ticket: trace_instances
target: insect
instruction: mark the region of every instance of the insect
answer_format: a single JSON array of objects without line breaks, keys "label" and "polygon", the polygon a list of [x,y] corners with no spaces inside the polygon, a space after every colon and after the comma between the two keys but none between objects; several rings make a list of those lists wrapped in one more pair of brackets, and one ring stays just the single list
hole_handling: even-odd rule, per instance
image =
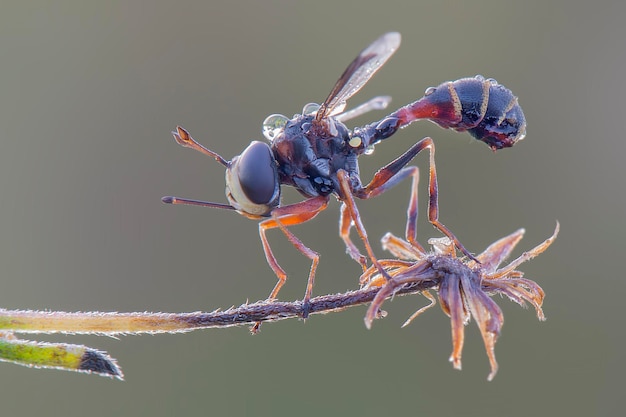
[{"label": "insect", "polygon": [[[366,270],[367,259],[350,239],[350,230],[354,226],[373,265],[386,277],[385,271],[375,257],[355,203],[355,198],[366,199],[380,195],[409,176],[417,187],[418,170],[415,166],[406,166],[422,149],[428,149],[430,157],[429,209],[428,220],[455,244],[468,257],[475,259],[452,233],[438,219],[438,189],[434,157],[434,143],[429,137],[419,141],[396,159],[378,170],[367,185],[362,185],[357,159],[359,155],[371,153],[373,146],[416,120],[427,119],[445,128],[468,132],[494,150],[510,147],[525,136],[525,118],[516,98],[511,91],[493,80],[478,76],[445,83],[427,90],[422,98],[373,123],[350,130],[344,122],[369,111],[386,108],[390,101],[387,96],[376,97],[349,111],[344,112],[347,100],[359,91],[400,46],[400,33],[390,32],[381,36],[359,54],[346,69],[322,104],[309,103],[292,118],[277,114],[269,115],[263,123],[263,133],[268,142],[253,141],[242,153],[229,161],[195,141],[182,126],[172,133],[177,143],[212,157],[226,168],[226,193],[228,204],[186,199],[171,196],[163,197],[163,203],[184,204],[234,210],[246,217],[260,221],[259,232],[266,260],[279,279],[268,298],[276,298],[287,277],[271,250],[266,234],[268,230],[279,228],[296,248],[312,261],[303,303],[305,307],[311,296],[319,255],[301,241],[287,228],[310,220],[327,207],[331,194],[341,202],[339,233],[350,256]],[[307,199],[294,204],[280,205],[281,185],[294,186]],[[415,236],[415,222],[407,225],[408,235]]]}]

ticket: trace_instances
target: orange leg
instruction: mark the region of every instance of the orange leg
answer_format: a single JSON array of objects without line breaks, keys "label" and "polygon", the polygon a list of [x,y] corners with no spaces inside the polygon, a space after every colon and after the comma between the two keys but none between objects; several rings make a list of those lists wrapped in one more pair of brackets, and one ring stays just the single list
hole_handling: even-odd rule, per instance
[{"label": "orange leg", "polygon": [[[354,225],[360,237],[363,242],[368,255],[373,264],[386,279],[389,279],[389,275],[380,264],[375,256],[368,239],[366,230],[362,222],[355,202],[353,196],[348,173],[344,170],[340,169],[337,173],[337,177],[339,181],[340,189],[340,193],[345,210],[349,215],[351,219],[347,224],[348,225],[345,236],[342,233],[342,238],[346,241],[351,242],[348,236],[351,225]],[[345,217],[343,212],[341,217]],[[342,223],[346,224],[346,222],[342,220]]]},{"label": "orange leg", "polygon": [[350,238],[350,230],[353,224],[353,221],[349,211],[348,206],[343,202],[340,209],[340,219],[339,223],[340,227],[340,236],[343,240],[346,246],[346,252],[350,255],[352,259],[359,263],[365,272],[367,268],[367,261],[365,256],[361,254],[358,248],[354,244]]},{"label": "orange leg", "polygon": [[[278,227],[285,235],[290,242],[305,256],[311,259],[312,263],[303,302],[304,316],[306,319],[307,311],[307,306],[311,296],[312,290],[314,284],[315,274],[319,259],[319,254],[309,248],[286,227],[303,223],[312,219],[321,211],[327,207],[329,198],[325,196],[312,198],[301,202],[285,206],[279,207],[273,210],[270,218],[259,223],[259,232],[267,262],[278,278],[278,281],[268,297],[270,300],[276,298],[280,290],[286,281],[287,275],[277,261],[272,251],[266,236],[267,231]],[[258,322],[252,330],[258,329],[259,324]]]}]

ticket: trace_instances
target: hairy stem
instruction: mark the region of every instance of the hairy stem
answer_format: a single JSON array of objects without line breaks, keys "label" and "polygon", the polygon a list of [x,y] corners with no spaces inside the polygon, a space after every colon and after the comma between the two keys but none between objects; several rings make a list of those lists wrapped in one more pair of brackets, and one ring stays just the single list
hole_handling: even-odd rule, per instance
[{"label": "hairy stem", "polygon": [[[10,310],[0,309],[0,331],[8,331],[14,333],[57,333],[113,335],[147,333],[167,333],[184,332],[198,329],[249,325],[259,322],[271,322],[288,319],[302,317],[303,313],[303,305],[301,301],[288,302],[272,301],[261,301],[211,312],[175,313],[158,313],[140,312],[126,313],[104,312],[54,312],[27,310]],[[333,295],[327,295],[311,298],[308,314],[323,314],[340,311],[353,306],[370,303],[381,288],[366,288]],[[394,294],[401,295],[418,293],[438,285],[438,280],[426,281],[408,284],[399,288]]]}]

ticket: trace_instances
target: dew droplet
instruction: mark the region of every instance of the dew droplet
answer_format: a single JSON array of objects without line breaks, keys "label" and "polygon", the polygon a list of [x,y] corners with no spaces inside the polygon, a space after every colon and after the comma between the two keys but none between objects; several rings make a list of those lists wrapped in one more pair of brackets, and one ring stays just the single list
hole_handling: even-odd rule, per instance
[{"label": "dew droplet", "polygon": [[425,90],[424,95],[424,96],[428,96],[432,94],[436,91],[436,87],[429,87]]},{"label": "dew droplet", "polygon": [[371,145],[366,148],[365,147],[364,154],[366,155],[370,155],[374,153],[374,145]]},{"label": "dew droplet", "polygon": [[320,107],[320,105],[316,103],[308,103],[303,107],[302,111],[302,115],[311,115],[317,113]]},{"label": "dew droplet", "polygon": [[262,132],[265,138],[269,141],[273,141],[276,136],[282,132],[286,124],[289,120],[286,116],[279,114],[272,114],[266,118],[263,122],[262,127]]},{"label": "dew droplet", "polygon": [[474,77],[477,80],[481,81],[485,81],[485,78],[481,75],[479,74]]}]

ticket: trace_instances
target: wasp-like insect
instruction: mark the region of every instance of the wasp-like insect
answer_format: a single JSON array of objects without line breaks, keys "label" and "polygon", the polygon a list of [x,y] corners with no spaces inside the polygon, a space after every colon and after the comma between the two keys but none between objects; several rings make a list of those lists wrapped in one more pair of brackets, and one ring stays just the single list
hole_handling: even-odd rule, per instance
[{"label": "wasp-like insect", "polygon": [[[269,295],[270,300],[277,296],[287,277],[273,254],[266,236],[267,230],[279,228],[296,248],[312,261],[307,287],[303,301],[306,307],[312,291],[319,255],[300,241],[287,227],[310,221],[327,206],[331,194],[342,202],[340,213],[340,234],[351,257],[366,268],[367,261],[350,239],[350,229],[354,225],[372,262],[385,277],[387,273],[379,264],[371,248],[353,197],[367,199],[381,194],[408,177],[412,177],[413,187],[417,188],[418,170],[413,166],[406,166],[421,150],[428,149],[430,157],[428,220],[453,242],[468,257],[475,259],[452,233],[438,219],[438,190],[434,156],[434,143],[430,137],[416,143],[396,159],[379,170],[368,184],[363,187],[359,174],[358,155],[371,153],[374,145],[416,120],[424,119],[432,121],[444,128],[468,132],[494,150],[512,146],[525,136],[525,118],[516,98],[511,91],[493,80],[478,76],[445,83],[426,90],[424,97],[373,123],[350,130],[343,122],[372,110],[386,108],[391,99],[386,96],[376,97],[352,110],[344,112],[347,100],[358,92],[399,47],[401,38],[399,33],[392,32],[383,35],[362,51],[346,69],[322,104],[307,103],[302,112],[291,118],[276,114],[267,117],[263,124],[263,134],[270,143],[254,141],[239,155],[229,161],[195,141],[187,131],[180,126],[173,134],[178,143],[206,154],[226,167],[226,193],[229,204],[225,204],[169,197],[162,198],[165,203],[194,205],[235,210],[248,218],[260,220],[259,232],[267,261],[279,280]],[[292,185],[307,199],[298,203],[280,206],[281,185]],[[407,224],[407,236],[415,236],[415,221]]]}]

